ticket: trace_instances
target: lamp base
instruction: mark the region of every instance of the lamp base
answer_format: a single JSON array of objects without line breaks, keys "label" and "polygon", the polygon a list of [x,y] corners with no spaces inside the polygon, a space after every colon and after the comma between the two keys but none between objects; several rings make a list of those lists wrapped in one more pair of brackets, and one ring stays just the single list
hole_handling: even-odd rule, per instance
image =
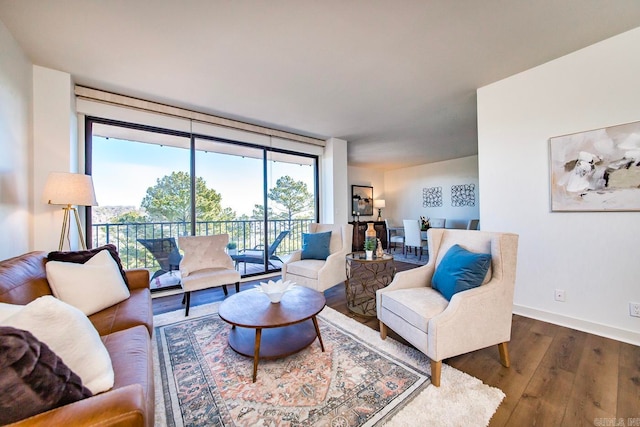
[{"label": "lamp base", "polygon": [[[59,244],[59,251],[62,251],[64,242],[65,235],[71,247],[70,241],[70,225],[71,221],[70,216],[70,211],[74,212],[75,219],[81,244],[83,250],[87,250],[84,237],[82,230],[80,219],[76,208],[70,205],[66,205],[68,206],[62,208],[64,211],[64,215]],[[71,250],[70,246],[69,250]]]},{"label": "lamp base", "polygon": [[377,221],[381,221],[384,219],[381,216],[381,212],[382,208],[378,208],[378,214]]}]

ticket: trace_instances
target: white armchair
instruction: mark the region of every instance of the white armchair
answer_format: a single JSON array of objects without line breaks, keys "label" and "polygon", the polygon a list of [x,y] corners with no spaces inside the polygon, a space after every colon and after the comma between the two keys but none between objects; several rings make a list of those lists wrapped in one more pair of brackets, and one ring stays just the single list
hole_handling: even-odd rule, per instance
[{"label": "white armchair", "polygon": [[[376,292],[377,314],[380,324],[380,334],[382,339],[386,338],[388,326],[431,359],[432,383],[439,387],[442,360],[451,357],[498,344],[501,362],[507,368],[510,364],[507,344],[510,340],[518,239],[516,234],[433,228],[428,230],[429,262],[424,266],[398,273],[390,285]],[[438,290],[432,289],[432,278],[443,257],[455,243],[472,253],[491,253],[491,265],[481,286],[454,294],[449,302]]]},{"label": "white armchair", "polygon": [[218,235],[178,237],[180,249],[185,253],[180,263],[181,284],[184,291],[183,304],[186,303],[185,316],[189,314],[191,292],[199,290],[222,286],[226,297],[227,292],[226,284],[235,284],[236,292],[239,292],[240,273],[235,270],[233,259],[224,251],[229,239],[228,233]]},{"label": "white armchair", "polygon": [[311,223],[309,227],[309,233],[318,233],[331,231],[331,237],[329,247],[329,255],[326,260],[308,259],[302,259],[302,250],[293,252],[283,264],[282,269],[282,280],[290,280],[300,285],[322,292],[346,280],[345,256],[352,251],[353,225],[349,224],[341,225]]}]

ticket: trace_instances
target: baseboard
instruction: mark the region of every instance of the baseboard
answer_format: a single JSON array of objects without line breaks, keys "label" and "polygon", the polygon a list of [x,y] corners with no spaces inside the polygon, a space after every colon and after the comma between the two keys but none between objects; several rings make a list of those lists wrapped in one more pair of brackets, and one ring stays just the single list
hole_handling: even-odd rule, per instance
[{"label": "baseboard", "polygon": [[640,333],[613,327],[575,318],[528,307],[519,305],[514,305],[512,313],[550,323],[605,337],[634,345],[640,346]]}]

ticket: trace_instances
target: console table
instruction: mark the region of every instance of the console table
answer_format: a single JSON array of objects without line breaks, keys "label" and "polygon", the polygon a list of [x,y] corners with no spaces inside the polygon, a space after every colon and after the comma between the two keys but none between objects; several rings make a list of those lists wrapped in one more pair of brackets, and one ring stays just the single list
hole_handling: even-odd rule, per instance
[{"label": "console table", "polygon": [[362,251],[365,239],[365,232],[367,228],[367,223],[373,223],[376,233],[376,237],[381,241],[383,249],[387,248],[387,232],[386,225],[385,221],[371,221],[361,222],[355,221],[357,222],[348,222],[353,225],[352,251],[355,252]]}]

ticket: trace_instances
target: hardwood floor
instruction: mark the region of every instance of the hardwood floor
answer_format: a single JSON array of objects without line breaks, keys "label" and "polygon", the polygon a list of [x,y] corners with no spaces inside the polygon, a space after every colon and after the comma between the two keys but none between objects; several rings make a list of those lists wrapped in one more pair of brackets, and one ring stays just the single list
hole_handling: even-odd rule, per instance
[{"label": "hardwood floor", "polygon": [[[486,384],[500,388],[507,395],[491,420],[490,426],[578,426],[609,425],[640,426],[640,347],[521,316],[513,315],[512,339],[509,345],[511,368],[505,368],[501,365],[497,346],[448,359],[445,363],[480,379]],[[345,291],[343,286],[336,286],[324,292],[328,306],[374,329],[379,331],[377,318],[364,318],[347,311]],[[182,294],[156,298],[152,301],[155,314],[181,309]],[[221,301],[224,296],[221,288],[192,293],[191,302],[192,306]],[[406,270],[417,266],[396,261],[398,271]],[[252,288],[256,281],[241,284],[241,290]],[[389,329],[389,337],[407,343]],[[235,292],[232,285],[228,292]]]}]

